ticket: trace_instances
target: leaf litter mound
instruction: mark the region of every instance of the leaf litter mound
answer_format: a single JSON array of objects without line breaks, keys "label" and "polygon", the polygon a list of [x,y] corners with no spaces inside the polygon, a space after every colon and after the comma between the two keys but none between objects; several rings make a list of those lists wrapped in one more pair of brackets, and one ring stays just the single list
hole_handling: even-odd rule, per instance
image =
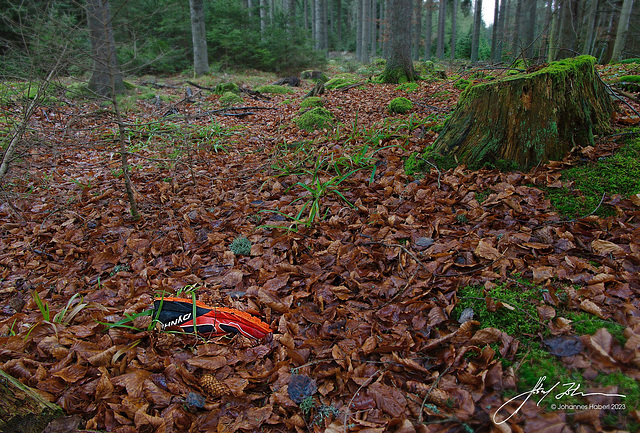
[{"label": "leaf litter mound", "polygon": [[[133,186],[144,219],[134,222],[128,215],[111,115],[92,102],[44,107],[35,116],[23,159],[14,167],[11,194],[5,189],[0,211],[0,368],[42,393],[70,414],[81,414],[88,430],[121,432],[348,431],[592,431],[602,429],[607,410],[549,411],[532,400],[507,403],[517,393],[518,365],[513,363],[520,337],[482,324],[468,314],[461,320],[453,314],[461,287],[472,285],[522,290],[515,276],[532,281],[544,296],[534,305],[556,362],[578,371],[615,373],[639,380],[640,208],[637,197],[605,197],[602,202],[615,208],[616,216],[564,220],[552,209],[541,188],[561,188],[560,170],[575,160],[609,155],[616,143],[605,141],[563,162],[552,163],[528,173],[458,168],[443,172],[434,168],[417,179],[404,174],[403,161],[436,138],[426,127],[398,129],[379,138],[374,166],[354,172],[320,198],[315,223],[291,226],[291,216],[308,214],[312,188],[335,178],[328,163],[314,172],[314,161],[334,161],[348,151],[348,145],[367,140],[359,131],[374,131],[385,122],[388,101],[407,94],[389,85],[367,85],[323,95],[325,106],[348,132],[300,131],[293,122],[302,94],[272,96],[253,101],[244,116],[219,116],[217,96],[198,91],[191,101],[173,105],[174,117],[164,117],[168,108],[142,101],[126,113],[129,125],[163,122],[159,131],[139,130],[128,138],[130,145],[145,141],[131,156]],[[193,287],[197,299],[210,305],[236,308],[257,315],[271,326],[273,334],[258,342],[239,336],[210,339],[159,331],[144,313],[152,307],[154,295],[179,293]],[[416,119],[450,111],[458,92],[451,84],[423,84],[411,95]],[[604,327],[593,335],[574,336],[571,322],[555,313],[561,309],[586,312],[624,327],[624,342],[614,338]],[[193,128],[220,125],[224,132],[202,141],[172,133],[171,122]],[[300,154],[283,152],[286,144],[310,143],[312,159],[300,163]],[[228,246],[243,235],[252,242],[250,255],[235,255]],[[498,312],[509,304],[481,298],[477,302]],[[637,403],[627,401],[627,418],[639,420]],[[432,96],[444,88],[451,96],[447,99]],[[598,392],[616,393],[615,385]],[[282,174],[287,164],[298,169]]]}]

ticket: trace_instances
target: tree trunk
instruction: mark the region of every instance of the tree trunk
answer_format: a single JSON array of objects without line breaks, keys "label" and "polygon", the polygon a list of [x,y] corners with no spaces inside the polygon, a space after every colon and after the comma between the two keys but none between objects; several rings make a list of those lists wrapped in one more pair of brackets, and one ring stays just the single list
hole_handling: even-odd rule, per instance
[{"label": "tree trunk", "polygon": [[444,48],[445,46],[444,41],[445,37],[446,17],[446,0],[439,0],[440,4],[439,6],[438,19],[437,49],[436,50],[436,58],[440,60],[444,60]]},{"label": "tree trunk", "polygon": [[361,62],[362,58],[363,34],[364,16],[364,12],[362,0],[356,0],[356,59]]},{"label": "tree trunk", "polygon": [[[116,55],[115,44],[111,22],[111,17],[110,8],[108,0],[87,0],[86,6],[87,12],[87,17],[93,56],[93,65],[92,74],[89,83],[89,87],[92,91],[101,96],[107,97],[111,96],[113,91],[117,94],[124,92],[124,84],[122,75],[119,69]],[[112,76],[114,77],[115,87],[112,87]]]},{"label": "tree trunk", "polygon": [[384,71],[382,75],[382,81],[389,83],[401,83],[409,81],[414,81],[416,77],[411,56],[411,26],[407,25],[412,17],[412,6],[413,0],[391,0],[389,9],[390,15],[390,55]]},{"label": "tree trunk", "polygon": [[592,55],[592,51],[594,35],[595,26],[598,13],[598,0],[588,0],[588,9],[582,50],[582,54]]},{"label": "tree trunk", "polygon": [[193,47],[194,67],[194,72],[196,76],[200,76],[209,72],[209,68],[206,35],[204,5],[204,0],[189,0],[190,9],[191,25]]},{"label": "tree trunk", "polygon": [[515,58],[519,57],[521,53],[522,43],[522,20],[523,13],[522,12],[523,7],[522,7],[524,0],[515,0],[516,6],[514,17],[514,21],[515,25],[513,31],[514,33],[512,41],[511,50]]},{"label": "tree trunk", "polygon": [[426,17],[425,40],[425,51],[424,60],[430,60],[431,58],[432,32],[433,0],[426,0]]},{"label": "tree trunk", "polygon": [[415,0],[413,27],[413,59],[418,60],[420,56],[420,47],[422,24],[422,0]]},{"label": "tree trunk", "polygon": [[526,169],[549,160],[559,160],[575,146],[593,145],[593,134],[609,131],[611,115],[614,109],[611,99],[595,72],[593,56],[582,56],[553,63],[547,67],[531,74],[525,74],[473,87],[464,92],[452,116],[446,123],[434,145],[435,153],[477,169],[485,165],[500,166],[503,161],[520,169]]},{"label": "tree trunk", "polygon": [[452,17],[452,26],[451,41],[451,45],[450,49],[451,49],[450,55],[451,61],[455,59],[456,42],[457,30],[457,18],[458,0],[453,0]]},{"label": "tree trunk", "polygon": [[615,62],[621,60],[629,29],[630,18],[633,5],[633,0],[624,0],[618,25],[616,37],[611,60]]},{"label": "tree trunk", "polygon": [[491,61],[494,61],[494,57],[496,52],[498,35],[499,11],[500,1],[496,0],[494,6],[494,19],[492,29],[492,40],[490,54]]},{"label": "tree trunk", "polygon": [[259,14],[260,18],[260,26],[261,34],[264,34],[266,30],[267,24],[267,4],[266,0],[259,0],[260,10]]},{"label": "tree trunk", "polygon": [[370,27],[371,23],[371,7],[370,0],[359,0],[362,4],[363,17],[362,34],[362,41],[361,56],[360,61],[366,64],[370,63],[370,41],[371,31]]},{"label": "tree trunk", "polygon": [[479,42],[480,30],[482,26],[482,0],[476,0],[474,15],[474,21],[472,38],[471,57],[471,62],[474,63],[478,61]]},{"label": "tree trunk", "polygon": [[576,31],[578,23],[577,15],[578,13],[578,0],[564,0],[561,4],[561,8],[560,13],[561,17],[560,28],[558,34],[557,52],[554,60],[562,59],[574,56],[577,48],[577,36]]},{"label": "tree trunk", "polygon": [[[492,51],[492,60],[494,63],[498,63],[502,61],[502,56],[503,42],[505,35],[506,10],[507,8],[507,0],[500,0],[500,6],[499,17],[497,22],[498,28],[496,44],[495,51],[496,52]],[[495,21],[493,25],[496,25]],[[496,0],[497,5],[498,0]]]},{"label": "tree trunk", "polygon": [[525,4],[525,13],[523,14],[524,22],[523,37],[524,35],[524,56],[529,59],[533,58],[534,54],[535,29],[537,6],[537,0],[526,0]]},{"label": "tree trunk", "polygon": [[5,432],[36,433],[40,433],[46,428],[50,421],[61,416],[62,412],[61,408],[48,401],[36,391],[26,386],[19,381],[0,369],[0,431]]}]

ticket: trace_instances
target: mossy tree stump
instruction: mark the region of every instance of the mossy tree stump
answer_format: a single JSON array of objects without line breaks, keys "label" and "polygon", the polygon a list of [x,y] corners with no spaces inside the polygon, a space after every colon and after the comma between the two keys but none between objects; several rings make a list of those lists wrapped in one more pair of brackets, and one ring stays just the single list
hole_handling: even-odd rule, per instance
[{"label": "mossy tree stump", "polygon": [[43,431],[50,421],[63,415],[61,408],[54,404],[48,401],[36,391],[26,386],[0,369],[0,432],[5,433],[19,432],[22,433],[39,433]]},{"label": "mossy tree stump", "polygon": [[518,75],[495,82],[474,86],[463,92],[457,107],[441,132],[433,147],[436,153],[447,159],[453,159],[472,168],[503,165],[525,169],[550,160],[559,160],[575,146],[585,146],[593,143],[593,135],[607,131],[610,127],[610,117],[615,107],[594,70],[595,58],[588,56],[582,56],[552,63],[536,72]]}]

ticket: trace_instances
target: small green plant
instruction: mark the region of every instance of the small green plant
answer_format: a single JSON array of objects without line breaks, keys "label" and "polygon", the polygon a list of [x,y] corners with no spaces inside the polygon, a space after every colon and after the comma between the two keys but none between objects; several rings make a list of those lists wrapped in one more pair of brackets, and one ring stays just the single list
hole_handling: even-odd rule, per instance
[{"label": "small green plant", "polygon": [[50,315],[49,306],[46,302],[41,299],[39,293],[35,290],[33,290],[32,295],[34,302],[40,311],[42,315],[44,321],[49,321],[50,319]]},{"label": "small green plant", "polygon": [[454,87],[460,90],[466,90],[469,86],[471,81],[461,78],[454,83]]},{"label": "small green plant", "polygon": [[640,75],[626,75],[628,76],[623,76],[618,79],[618,85],[627,91],[632,92],[636,92],[640,91]]},{"label": "small green plant", "polygon": [[329,129],[333,128],[334,122],[334,118],[330,111],[322,107],[315,107],[305,112],[294,119],[294,121],[299,128],[309,132],[320,129]]},{"label": "small green plant", "polygon": [[291,89],[291,88],[283,86],[275,85],[262,85],[264,86],[259,86],[255,88],[255,90],[261,93],[274,94],[286,94],[295,92]]},{"label": "small green plant", "polygon": [[323,101],[321,97],[313,96],[312,96],[303,100],[300,104],[300,108],[308,108],[319,107],[323,106]]},{"label": "small green plant", "polygon": [[[76,293],[69,300],[63,309],[56,314],[53,319],[53,323],[60,323],[66,325],[70,324],[70,323],[77,314],[89,304],[83,303],[83,298],[80,294]],[[79,296],[80,300],[74,305],[74,302]]]},{"label": "small green plant", "polygon": [[227,107],[242,103],[244,101],[242,97],[241,97],[235,93],[231,92],[226,92],[220,97],[219,101],[220,103],[223,107]]},{"label": "small green plant", "polygon": [[308,417],[316,406],[316,404],[315,400],[313,396],[308,396],[303,399],[299,406],[302,411],[304,415]]},{"label": "small green plant", "polygon": [[624,197],[640,193],[640,139],[635,139],[622,147],[610,157],[578,165],[563,172],[562,179],[574,182],[573,186],[554,189],[548,188],[544,192],[561,215],[572,217],[580,217],[593,212],[599,216],[610,216],[614,214],[614,209],[606,205],[602,206],[603,197],[618,194]]},{"label": "small green plant", "polygon": [[413,103],[408,99],[403,97],[399,97],[391,100],[388,105],[388,112],[396,114],[405,114],[413,108]]},{"label": "small green plant", "polygon": [[228,83],[221,83],[217,85],[216,85],[214,93],[221,95],[223,95],[228,92],[235,93],[235,94],[239,93],[239,88],[237,84],[230,82],[226,82]]},{"label": "small green plant", "polygon": [[230,250],[236,255],[249,255],[251,251],[252,244],[250,240],[244,236],[240,236],[235,238],[230,245]]},{"label": "small green plant", "polygon": [[362,81],[361,78],[357,75],[349,73],[343,73],[337,75],[325,83],[325,89],[329,90],[336,89],[340,89],[352,85],[356,84]]},{"label": "small green plant", "polygon": [[418,90],[419,86],[417,83],[413,82],[407,82],[409,83],[404,83],[396,87],[396,90],[403,91],[410,93],[414,92]]}]

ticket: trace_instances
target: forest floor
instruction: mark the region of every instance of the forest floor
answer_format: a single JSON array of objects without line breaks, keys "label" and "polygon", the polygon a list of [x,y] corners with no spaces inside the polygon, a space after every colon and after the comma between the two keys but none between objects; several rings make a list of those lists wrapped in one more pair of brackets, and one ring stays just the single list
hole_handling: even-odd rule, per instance
[{"label": "forest floor", "polygon": [[[339,126],[307,133],[294,124],[303,97],[314,85],[309,80],[286,93],[245,100],[235,110],[220,110],[220,95],[188,85],[184,76],[157,79],[164,87],[137,87],[121,100],[134,188],[142,219],[132,220],[123,184],[114,113],[107,103],[59,94],[36,111],[0,199],[0,368],[44,394],[68,413],[82,415],[85,431],[143,432],[267,431],[538,432],[639,431],[640,414],[640,189],[625,195],[606,193],[581,215],[562,215],[552,203],[585,200],[565,170],[613,161],[619,151],[639,148],[634,112],[624,103],[612,123],[616,134],[596,138],[596,144],[526,173],[427,167],[426,172],[405,173],[405,160],[431,143],[461,93],[452,69],[447,80],[422,80],[414,87],[368,83],[345,90],[328,90],[321,98]],[[145,313],[163,293],[250,312],[269,324],[274,333],[258,342],[241,336],[209,338],[159,331]],[[230,80],[249,88],[276,80],[275,76],[249,74],[197,80],[201,87]],[[403,96],[415,103],[409,113],[394,116],[386,110],[390,99]],[[212,396],[199,380],[206,372],[224,383],[224,396]],[[243,236],[252,241],[249,255],[233,254],[230,243]],[[4,100],[2,122],[18,115],[21,104]],[[601,71],[605,79],[624,73],[622,66]],[[145,77],[129,80],[136,85],[153,80]],[[207,397],[200,403],[194,393]]]}]

